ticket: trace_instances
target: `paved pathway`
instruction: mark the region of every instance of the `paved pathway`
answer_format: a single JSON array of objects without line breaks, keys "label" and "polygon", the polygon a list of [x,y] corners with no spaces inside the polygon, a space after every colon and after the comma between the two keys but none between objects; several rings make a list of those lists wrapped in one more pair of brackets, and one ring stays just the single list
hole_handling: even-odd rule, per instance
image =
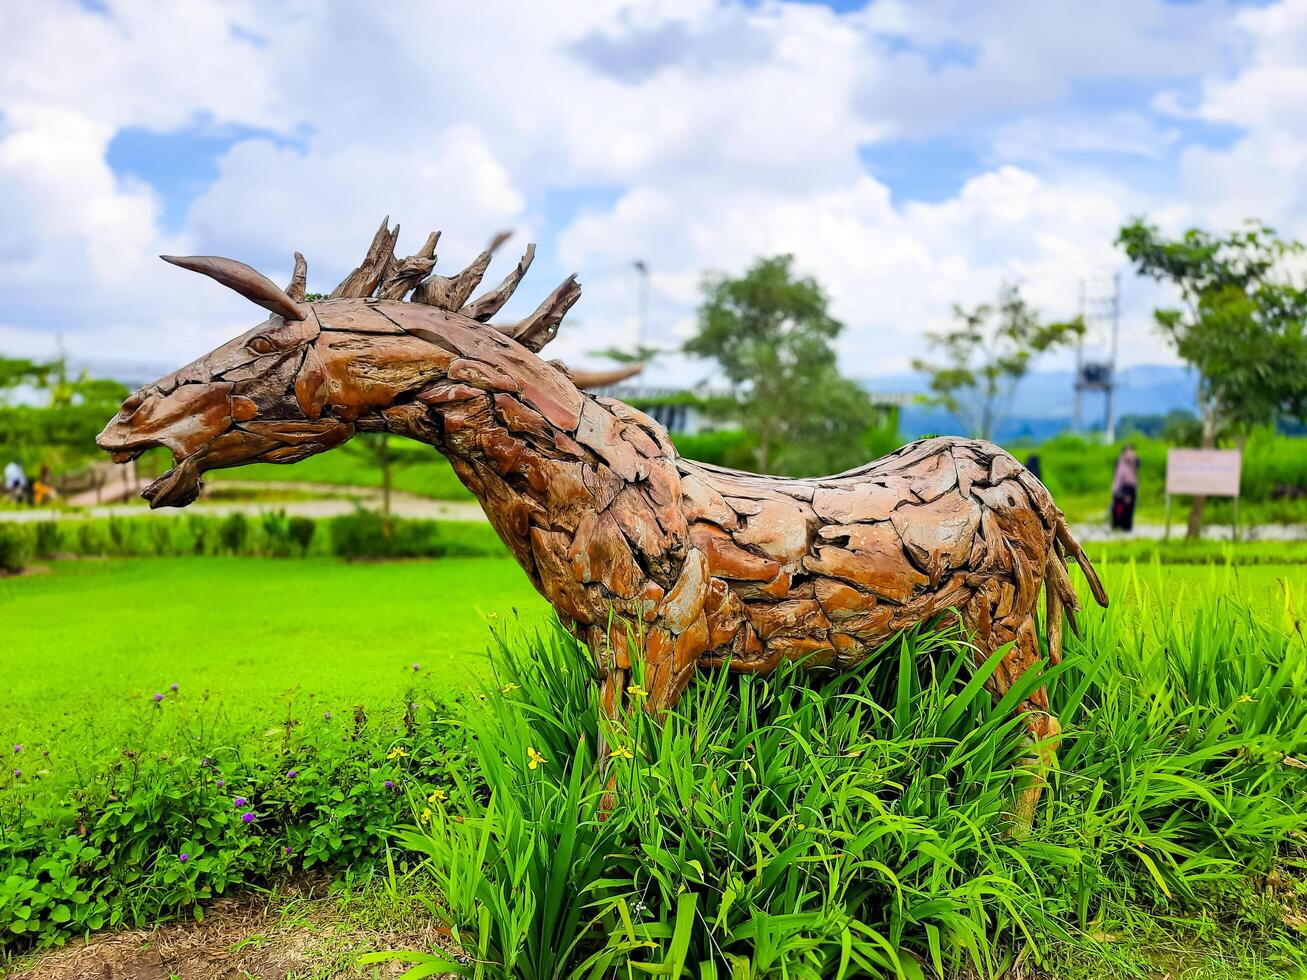
[{"label": "paved pathway", "polygon": [[[290,515],[328,517],[352,513],[358,505],[380,510],[382,494],[377,488],[271,481],[249,481],[223,480],[221,487],[253,491],[281,490],[324,494],[322,498],[305,500],[235,502],[210,502],[202,499],[187,508],[162,508],[151,511],[143,501],[95,504],[74,509],[26,508],[15,510],[0,510],[0,521],[34,521],[116,516],[133,517],[149,515],[177,516],[192,512],[221,516],[235,512],[256,515],[265,511],[280,510]],[[391,494],[391,508],[394,515],[410,518],[480,521],[487,519],[477,502],[469,500],[455,501],[437,500],[397,491]],[[137,491],[149,482],[143,480]]]}]

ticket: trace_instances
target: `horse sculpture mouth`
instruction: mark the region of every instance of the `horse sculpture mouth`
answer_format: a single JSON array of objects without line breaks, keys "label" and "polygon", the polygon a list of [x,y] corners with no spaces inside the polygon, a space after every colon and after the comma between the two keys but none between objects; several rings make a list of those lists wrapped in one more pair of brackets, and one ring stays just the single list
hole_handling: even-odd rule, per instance
[{"label": "horse sculpture mouth", "polygon": [[203,471],[200,466],[197,456],[179,457],[174,452],[174,466],[143,489],[140,496],[149,502],[151,509],[168,506],[181,507],[188,505],[198,498],[202,487],[201,476]]},{"label": "horse sculpture mouth", "polygon": [[[179,453],[172,449],[173,466],[143,489],[140,496],[149,502],[151,508],[170,506],[182,507],[192,502],[200,495],[202,468],[200,464],[200,453],[187,455]],[[124,464],[137,459],[150,449],[165,446],[164,442],[152,439],[131,441],[119,446],[101,444],[101,448],[108,452],[115,463]]]}]

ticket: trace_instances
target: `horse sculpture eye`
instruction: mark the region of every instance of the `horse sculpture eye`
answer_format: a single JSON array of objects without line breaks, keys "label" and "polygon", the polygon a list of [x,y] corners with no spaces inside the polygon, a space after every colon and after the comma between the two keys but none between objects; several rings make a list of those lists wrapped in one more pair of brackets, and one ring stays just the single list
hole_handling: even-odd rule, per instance
[{"label": "horse sculpture eye", "polygon": [[265,337],[255,337],[248,345],[251,350],[256,353],[262,355],[273,353],[275,349],[274,345]]}]

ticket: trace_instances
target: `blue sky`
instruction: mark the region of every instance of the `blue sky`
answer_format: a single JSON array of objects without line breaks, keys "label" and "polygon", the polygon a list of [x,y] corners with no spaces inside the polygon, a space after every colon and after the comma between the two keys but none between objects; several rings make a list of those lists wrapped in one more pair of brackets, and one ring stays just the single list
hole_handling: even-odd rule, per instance
[{"label": "blue sky", "polygon": [[[383,214],[402,223],[401,249],[442,228],[441,269],[459,268],[500,227],[538,241],[538,258],[520,303],[529,307],[569,271],[579,271],[587,291],[557,349],[581,363],[596,349],[635,340],[635,258],[651,269],[650,334],[670,347],[688,332],[704,272],[742,270],[758,255],[789,252],[826,286],[847,329],[840,346],[845,370],[870,377],[904,371],[956,302],[978,303],[1013,281],[1050,317],[1072,314],[1080,277],[1124,265],[1111,240],[1123,220],[1141,213],[1172,229],[1259,217],[1294,235],[1307,235],[1302,166],[1307,163],[1307,0],[1260,3],[1106,0],[1090,5],[945,0],[814,3],[702,0],[627,3],[395,2],[369,12],[340,3],[17,0],[0,12],[0,351],[49,354],[56,340],[89,357],[172,361],[201,353],[253,321],[242,302],[157,262],[158,252],[226,253],[285,277],[294,248],[310,257],[310,288],[328,290],[357,260]],[[1126,277],[1126,362],[1167,361],[1171,356],[1147,323],[1158,289]],[[711,376],[711,366],[669,361],[670,374]]]}]

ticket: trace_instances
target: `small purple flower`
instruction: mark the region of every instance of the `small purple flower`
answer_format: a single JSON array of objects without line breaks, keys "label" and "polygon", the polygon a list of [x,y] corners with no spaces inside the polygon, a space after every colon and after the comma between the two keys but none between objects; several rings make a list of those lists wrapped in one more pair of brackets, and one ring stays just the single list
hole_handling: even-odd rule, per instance
[{"label": "small purple flower", "polygon": [[174,692],[177,692],[179,689],[179,683],[174,683],[170,685],[170,689]]},{"label": "small purple flower", "polygon": [[211,761],[208,757],[204,757],[201,762],[201,766],[206,768],[211,765]]},{"label": "small purple flower", "polygon": [[394,783],[391,779],[384,780],[384,787],[388,790],[394,790]]},{"label": "small purple flower", "polygon": [[332,720],[332,712],[329,710],[324,712],[324,719],[328,721]]},{"label": "small purple flower", "polygon": [[21,778],[23,774],[21,769],[13,769],[14,778]]},{"label": "small purple flower", "polygon": [[292,848],[288,846],[284,846],[284,854],[287,856],[291,856],[294,852]]},{"label": "small purple flower", "polygon": [[23,745],[19,743],[13,744],[13,754],[20,754],[23,750]]},{"label": "small purple flower", "polygon": [[188,853],[182,852],[179,857],[179,862],[184,863],[189,862],[190,856]]},{"label": "small purple flower", "polygon": [[217,787],[221,788],[225,786],[225,781],[222,779],[218,779],[216,782]]},{"label": "small purple flower", "polygon": [[236,797],[233,802],[233,807],[239,808],[244,806],[248,803],[244,797]]},{"label": "small purple flower", "polygon": [[255,814],[251,811],[247,811],[241,815],[241,821],[247,824],[253,822],[255,818]]},{"label": "small purple flower", "polygon": [[287,772],[287,778],[292,779],[296,778],[298,775],[298,770],[292,769]]},{"label": "small purple flower", "polygon": [[415,672],[420,670],[420,664],[415,662],[412,666],[412,668]]},{"label": "small purple flower", "polygon": [[156,703],[164,700],[164,694],[157,692],[153,695],[153,699]]}]

